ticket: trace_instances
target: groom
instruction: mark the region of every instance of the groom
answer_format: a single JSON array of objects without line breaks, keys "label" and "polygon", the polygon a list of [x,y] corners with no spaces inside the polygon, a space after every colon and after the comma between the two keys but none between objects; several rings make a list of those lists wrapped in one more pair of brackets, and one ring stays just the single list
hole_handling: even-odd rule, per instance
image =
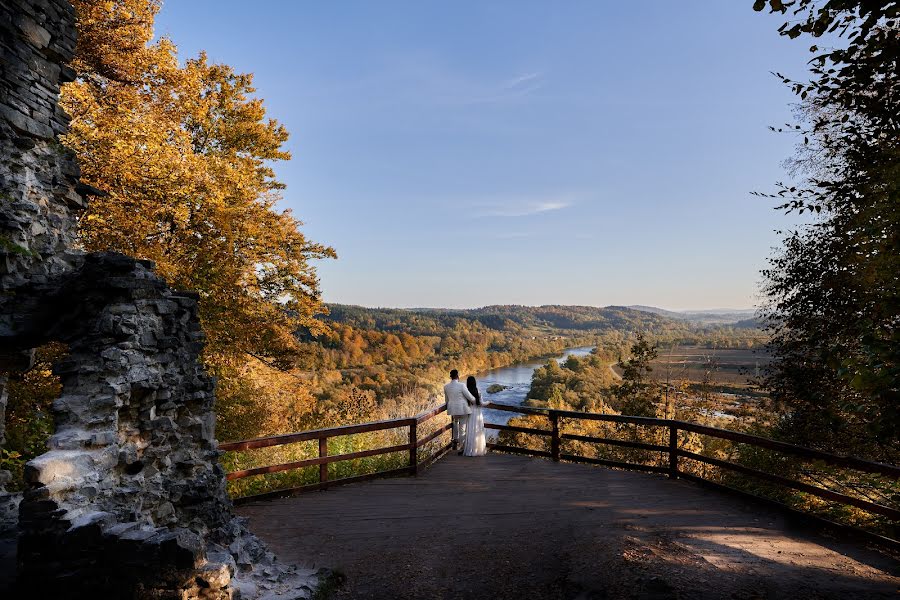
[{"label": "groom", "polygon": [[[470,404],[475,404],[475,398],[459,380],[458,370],[454,369],[450,371],[451,381],[444,386],[444,392],[448,415],[452,417],[452,442],[454,450],[459,447],[459,441],[464,438],[467,418],[471,411]],[[461,447],[458,453],[462,453]]]}]

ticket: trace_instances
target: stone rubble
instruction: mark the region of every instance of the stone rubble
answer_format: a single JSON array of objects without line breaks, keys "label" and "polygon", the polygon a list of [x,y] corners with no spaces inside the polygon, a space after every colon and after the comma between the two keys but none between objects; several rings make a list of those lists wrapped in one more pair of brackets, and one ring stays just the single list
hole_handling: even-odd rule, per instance
[{"label": "stone rubble", "polygon": [[26,464],[24,497],[4,492],[10,476],[0,471],[0,529],[18,529],[18,593],[27,597],[190,598],[309,598],[324,574],[282,565],[232,512],[214,435],[214,383],[197,360],[204,340],[197,313],[197,295],[172,290],[153,272],[153,263],[113,253],[85,253],[74,250],[76,218],[88,194],[100,192],[78,182],[78,164],[55,138],[67,129],[67,117],[56,104],[60,85],[76,76],[66,64],[75,49],[74,9],[64,0],[5,0],[0,7],[0,307],[0,418],[6,407],[6,375],[30,368],[35,347],[53,340],[66,343],[70,354],[54,368],[64,389],[52,407],[55,425],[47,453]]}]

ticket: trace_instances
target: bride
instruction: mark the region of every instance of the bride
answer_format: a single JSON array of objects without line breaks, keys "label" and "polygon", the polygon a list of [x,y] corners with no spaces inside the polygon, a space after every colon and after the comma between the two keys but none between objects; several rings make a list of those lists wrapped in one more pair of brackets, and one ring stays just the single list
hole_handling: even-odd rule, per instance
[{"label": "bride", "polygon": [[468,418],[463,451],[464,456],[484,456],[486,453],[486,443],[481,394],[478,389],[476,379],[470,375],[466,382],[466,386],[469,392],[475,397],[476,401]]}]

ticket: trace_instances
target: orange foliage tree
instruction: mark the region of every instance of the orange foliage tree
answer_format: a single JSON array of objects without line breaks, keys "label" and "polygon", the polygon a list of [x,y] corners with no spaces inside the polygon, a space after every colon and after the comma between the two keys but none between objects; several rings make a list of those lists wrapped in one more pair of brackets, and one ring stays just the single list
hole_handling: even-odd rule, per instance
[{"label": "orange foliage tree", "polygon": [[84,181],[109,193],[92,201],[79,226],[86,250],[112,250],[156,261],[158,271],[173,287],[199,291],[201,317],[209,339],[205,358],[212,367],[238,366],[249,353],[284,364],[297,352],[296,330],[322,331],[317,314],[324,312],[316,272],[310,260],[335,256],[333,249],[307,240],[292,213],[275,208],[283,185],[276,179],[270,163],[291,158],[282,147],[289,136],[283,126],[267,117],[262,101],[253,96],[252,75],[236,73],[226,65],[211,64],[203,53],[180,66],[174,44],[166,38],[153,41],[153,19],[160,6],[159,0],[119,0],[103,2],[75,0],[80,38],[73,64],[79,79],[63,87],[61,104],[72,117],[71,130],[61,141],[78,154]]},{"label": "orange foliage tree", "polygon": [[80,223],[81,244],[89,251],[111,250],[155,261],[158,273],[176,288],[200,293],[200,316],[208,338],[203,360],[220,379],[218,413],[225,437],[253,434],[292,425],[248,416],[261,413],[293,415],[309,412],[312,399],[300,380],[278,374],[296,362],[302,348],[295,335],[300,331],[315,335],[327,330],[318,316],[325,313],[313,260],[336,257],[332,248],[308,240],[300,230],[301,222],[276,206],[284,185],[277,180],[271,164],[291,158],[283,147],[289,135],[283,126],[267,116],[262,100],[256,97],[251,75],[237,73],[227,65],[212,64],[203,53],[180,64],[174,43],[165,37],[153,40],[154,19],[161,6],[160,0],[74,0],[79,36],[73,66],[79,77],[62,88],[61,104],[72,118],[70,130],[60,141],[78,155],[83,181],[108,193],[92,200]]}]

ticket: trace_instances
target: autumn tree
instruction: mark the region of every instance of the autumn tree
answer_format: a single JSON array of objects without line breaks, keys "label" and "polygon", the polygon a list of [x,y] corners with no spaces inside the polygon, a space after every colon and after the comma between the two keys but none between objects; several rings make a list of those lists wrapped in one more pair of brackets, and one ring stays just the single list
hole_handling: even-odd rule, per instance
[{"label": "autumn tree", "polygon": [[299,231],[300,221],[276,207],[282,185],[276,178],[271,163],[291,158],[283,148],[288,135],[283,126],[267,116],[262,100],[255,98],[251,75],[235,73],[228,65],[211,64],[204,53],[180,65],[173,42],[165,38],[153,40],[153,20],[160,7],[160,0],[75,1],[79,36],[74,63],[79,78],[62,89],[61,104],[72,117],[71,130],[61,141],[77,153],[84,181],[108,193],[92,200],[80,223],[81,238],[86,251],[112,250],[155,261],[158,272],[174,287],[200,293],[200,314],[208,339],[205,361],[217,371],[239,368],[250,354],[280,367],[290,364],[299,347],[295,335],[300,330],[320,331],[323,327],[315,315],[324,312],[312,259],[334,257],[333,249],[311,242]]},{"label": "autumn tree", "polygon": [[615,401],[613,406],[623,414],[629,415],[655,417],[659,394],[658,386],[650,378],[653,368],[650,364],[658,357],[658,348],[640,334],[631,348],[631,357],[623,361],[618,364],[622,370],[622,381],[611,389]]},{"label": "autumn tree", "polygon": [[799,149],[792,165],[801,183],[782,186],[775,196],[784,210],[816,215],[812,223],[788,234],[765,275],[774,360],[766,380],[773,397],[786,408],[781,433],[803,444],[868,455],[879,460],[897,460],[900,440],[900,224],[900,6],[897,1],[841,0],[756,1],[753,8],[787,15],[779,33],[794,38],[813,38],[810,81],[783,79],[798,96],[800,121],[786,129],[798,135]]},{"label": "autumn tree", "polygon": [[[59,140],[78,155],[83,180],[106,193],[92,199],[79,224],[81,243],[87,251],[111,250],[155,261],[157,271],[173,288],[198,291],[200,316],[208,339],[203,360],[219,378],[217,411],[222,435],[239,437],[292,429],[315,408],[306,382],[286,371],[302,354],[298,337],[315,335],[326,329],[317,316],[326,312],[320,300],[319,282],[311,260],[336,256],[331,248],[309,241],[299,229],[301,222],[276,206],[283,186],[276,178],[271,164],[291,158],[283,148],[288,136],[283,126],[267,117],[263,102],[254,95],[252,76],[209,61],[204,53],[180,63],[172,40],[153,38],[154,19],[161,6],[160,0],[73,0],[77,15],[78,43],[72,65],[78,79],[62,87],[60,103],[72,118],[70,131]],[[41,414],[36,390],[52,389],[53,376],[45,369],[24,382],[19,405],[26,420]]]}]

